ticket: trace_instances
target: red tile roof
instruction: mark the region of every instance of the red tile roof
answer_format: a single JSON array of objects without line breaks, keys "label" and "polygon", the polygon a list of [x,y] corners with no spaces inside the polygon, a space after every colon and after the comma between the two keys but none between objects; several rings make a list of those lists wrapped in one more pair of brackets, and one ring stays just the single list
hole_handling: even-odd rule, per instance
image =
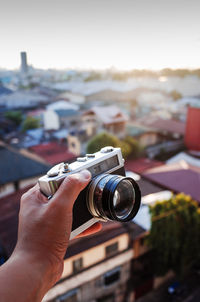
[{"label": "red tile roof", "polygon": [[189,195],[194,199],[200,203],[200,168],[190,166],[185,162],[181,162],[177,164],[165,165],[145,171],[143,174],[143,177],[148,180],[163,188],[171,190],[177,193],[182,192]]},{"label": "red tile roof", "polygon": [[185,123],[183,123],[183,122],[171,119],[167,119],[167,120],[159,118],[152,116],[143,118],[137,120],[136,123],[140,124],[143,126],[149,127],[157,130],[162,132],[163,131],[169,132],[172,133],[178,133],[184,135],[185,133]]},{"label": "red tile roof", "polygon": [[156,167],[163,165],[163,162],[157,161],[158,160],[153,160],[146,158],[138,158],[140,159],[132,160],[126,160],[125,165],[125,169],[129,171],[132,171],[136,173],[140,174],[147,170],[148,169]]},{"label": "red tile roof", "polygon": [[53,165],[61,162],[65,162],[69,160],[71,160],[75,158],[75,155],[72,153],[68,151],[67,147],[63,144],[59,144],[55,142],[49,142],[51,143],[47,143],[39,145],[34,146],[30,148],[30,150],[38,155],[42,158],[48,163]]}]

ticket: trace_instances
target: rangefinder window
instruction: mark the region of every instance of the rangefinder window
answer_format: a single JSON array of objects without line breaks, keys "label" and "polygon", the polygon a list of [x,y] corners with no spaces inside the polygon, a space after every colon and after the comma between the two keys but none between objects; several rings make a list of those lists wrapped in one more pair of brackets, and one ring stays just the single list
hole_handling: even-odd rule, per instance
[{"label": "rangefinder window", "polygon": [[91,173],[93,177],[98,175],[103,172],[106,172],[114,168],[118,165],[119,165],[118,156],[116,156],[118,155],[114,156],[101,162],[102,163],[99,163],[87,169],[91,172]]}]

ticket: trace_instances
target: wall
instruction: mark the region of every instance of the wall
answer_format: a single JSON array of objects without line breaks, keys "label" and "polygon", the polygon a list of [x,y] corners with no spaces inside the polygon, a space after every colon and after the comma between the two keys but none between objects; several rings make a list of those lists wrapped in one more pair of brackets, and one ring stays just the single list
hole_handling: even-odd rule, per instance
[{"label": "wall", "polygon": [[58,130],[60,128],[60,124],[58,115],[53,111],[49,110],[48,110],[46,111],[45,111],[43,115],[44,129],[47,130]]},{"label": "wall", "polygon": [[82,253],[76,255],[66,260],[65,259],[63,273],[61,278],[65,278],[73,273],[73,261],[81,257],[83,258],[83,267],[86,268],[95,264],[105,259],[106,257],[105,250],[106,246],[107,246],[117,241],[118,241],[118,251],[120,252],[127,249],[128,247],[128,234],[123,234],[123,235],[116,237],[115,238],[95,247],[85,251]]},{"label": "wall", "polygon": [[188,149],[196,151],[200,151],[200,108],[196,108],[188,107],[187,121],[186,124],[185,143]]}]

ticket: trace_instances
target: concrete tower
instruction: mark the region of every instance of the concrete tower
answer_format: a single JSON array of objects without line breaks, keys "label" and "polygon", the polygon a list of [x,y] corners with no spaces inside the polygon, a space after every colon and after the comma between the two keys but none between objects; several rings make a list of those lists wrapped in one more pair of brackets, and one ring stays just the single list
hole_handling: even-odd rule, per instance
[{"label": "concrete tower", "polygon": [[21,72],[23,73],[27,73],[28,69],[27,60],[27,56],[26,52],[21,52]]}]

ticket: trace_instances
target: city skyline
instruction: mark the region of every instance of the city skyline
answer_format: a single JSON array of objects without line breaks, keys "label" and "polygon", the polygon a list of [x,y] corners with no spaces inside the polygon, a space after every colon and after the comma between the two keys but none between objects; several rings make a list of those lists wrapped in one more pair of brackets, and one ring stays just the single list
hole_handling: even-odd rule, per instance
[{"label": "city skyline", "polygon": [[188,1],[184,0],[165,1],[155,0],[149,1],[145,0],[105,1],[77,0],[71,1],[67,0],[49,1],[29,1],[19,0],[18,2],[12,3],[8,1],[1,4],[0,19],[1,50],[0,63],[0,68],[14,69],[20,67],[20,51],[26,51],[28,55],[28,63],[37,68],[50,68],[63,69],[67,68],[92,69],[104,69],[112,67],[123,70],[134,69],[151,69],[156,70],[164,68],[200,68],[200,21],[198,15],[200,4],[197,0]]}]

